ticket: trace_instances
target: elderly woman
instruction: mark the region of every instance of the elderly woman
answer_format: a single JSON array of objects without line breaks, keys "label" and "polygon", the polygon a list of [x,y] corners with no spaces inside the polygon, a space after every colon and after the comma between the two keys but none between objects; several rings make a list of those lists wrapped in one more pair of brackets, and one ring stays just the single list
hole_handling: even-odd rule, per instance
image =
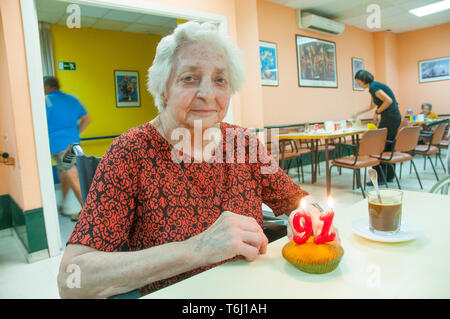
[{"label": "elderly woman", "polygon": [[[99,165],[78,222],[69,240],[61,262],[58,280],[61,298],[102,298],[134,291],[137,296],[152,292],[235,258],[243,258],[251,262],[266,251],[268,241],[261,227],[263,220],[261,203],[265,203],[273,209],[275,215],[289,214],[298,207],[300,199],[308,195],[277,166],[270,171],[270,157],[266,151],[256,162],[249,161],[249,151],[254,150],[249,142],[252,133],[238,126],[222,122],[229,107],[231,95],[239,90],[243,82],[243,69],[240,63],[238,48],[212,25],[189,22],[176,27],[174,33],[162,39],[157,48],[156,56],[150,69],[148,86],[160,112],[154,120],[129,130],[113,141]],[[78,269],[80,276],[79,289],[67,284],[73,280],[73,269]],[[180,134],[185,136],[193,147],[178,148]],[[216,134],[202,134],[214,129],[219,133],[220,139],[211,138]],[[245,162],[235,160],[242,154],[242,149],[246,150]],[[321,226],[315,211],[313,219],[316,229]],[[195,130],[201,125],[200,136]],[[264,166],[271,172],[262,173]]]},{"label": "elderly woman", "polygon": [[424,114],[427,118],[428,119],[439,119],[439,118],[436,113],[432,111],[432,104],[428,103],[423,103],[421,106],[421,112],[418,114]]}]

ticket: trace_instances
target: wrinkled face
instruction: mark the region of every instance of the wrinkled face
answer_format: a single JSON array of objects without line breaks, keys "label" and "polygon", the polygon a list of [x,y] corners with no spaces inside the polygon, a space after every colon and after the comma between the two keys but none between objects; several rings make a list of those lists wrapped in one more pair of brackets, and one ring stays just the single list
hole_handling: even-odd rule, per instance
[{"label": "wrinkled face", "polygon": [[191,129],[194,127],[194,120],[202,120],[202,125],[203,129],[209,128],[222,121],[227,112],[231,96],[231,91],[229,83],[229,70],[227,60],[223,51],[218,45],[206,42],[199,42],[195,41],[187,44],[179,49],[179,51],[175,54],[172,72],[167,85],[167,95],[162,96],[166,104],[166,110],[177,123],[177,125]]},{"label": "wrinkled face", "polygon": [[430,112],[430,108],[427,106],[422,106],[422,110],[424,114],[425,115],[429,115]]}]

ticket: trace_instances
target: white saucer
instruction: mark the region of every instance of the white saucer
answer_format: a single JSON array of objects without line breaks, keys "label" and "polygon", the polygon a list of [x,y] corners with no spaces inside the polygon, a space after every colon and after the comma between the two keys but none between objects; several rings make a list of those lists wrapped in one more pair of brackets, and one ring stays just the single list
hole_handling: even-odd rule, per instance
[{"label": "white saucer", "polygon": [[412,240],[418,238],[422,233],[422,229],[414,223],[408,220],[402,219],[402,220],[399,232],[395,234],[391,234],[381,235],[373,233],[369,228],[369,216],[365,216],[356,219],[352,221],[351,226],[353,232],[362,237],[371,240],[375,241],[392,243],[401,242]]}]

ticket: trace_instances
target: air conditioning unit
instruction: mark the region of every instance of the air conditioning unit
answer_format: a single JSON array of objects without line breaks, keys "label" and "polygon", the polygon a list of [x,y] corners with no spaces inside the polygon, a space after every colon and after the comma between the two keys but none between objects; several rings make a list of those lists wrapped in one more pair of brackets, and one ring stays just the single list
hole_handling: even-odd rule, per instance
[{"label": "air conditioning unit", "polygon": [[316,15],[308,13],[304,13],[302,14],[300,9],[297,9],[297,16],[299,29],[300,28],[322,33],[329,35],[338,35],[344,32],[345,28],[345,24],[337,22],[333,20],[329,19]]}]

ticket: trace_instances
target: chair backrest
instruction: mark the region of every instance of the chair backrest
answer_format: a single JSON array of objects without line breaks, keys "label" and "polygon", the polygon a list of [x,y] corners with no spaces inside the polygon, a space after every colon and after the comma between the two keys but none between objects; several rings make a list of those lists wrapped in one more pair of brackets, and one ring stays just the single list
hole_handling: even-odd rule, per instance
[{"label": "chair backrest", "polygon": [[398,152],[408,152],[414,150],[418,143],[419,138],[421,129],[419,126],[406,126],[401,128],[398,132],[395,143],[395,147],[394,150]]},{"label": "chair backrest", "polygon": [[86,156],[80,144],[76,143],[72,143],[70,146],[70,150],[65,156],[76,156],[76,165],[78,173],[81,193],[82,199],[82,204],[84,205],[98,165],[101,161],[101,157],[90,156]]},{"label": "chair backrest", "polygon": [[438,126],[435,129],[433,133],[433,137],[431,143],[433,145],[437,145],[441,143],[444,133],[445,129],[447,124],[442,124]]},{"label": "chair backrest", "polygon": [[369,130],[363,134],[360,140],[360,144],[358,154],[359,156],[378,155],[382,153],[385,147],[387,134],[387,129],[385,128],[379,129]]},{"label": "chair backrest", "polygon": [[93,156],[77,156],[77,160],[76,164],[78,172],[81,192],[83,205],[86,199],[91,185],[96,171],[97,167],[101,160],[101,158]]}]

